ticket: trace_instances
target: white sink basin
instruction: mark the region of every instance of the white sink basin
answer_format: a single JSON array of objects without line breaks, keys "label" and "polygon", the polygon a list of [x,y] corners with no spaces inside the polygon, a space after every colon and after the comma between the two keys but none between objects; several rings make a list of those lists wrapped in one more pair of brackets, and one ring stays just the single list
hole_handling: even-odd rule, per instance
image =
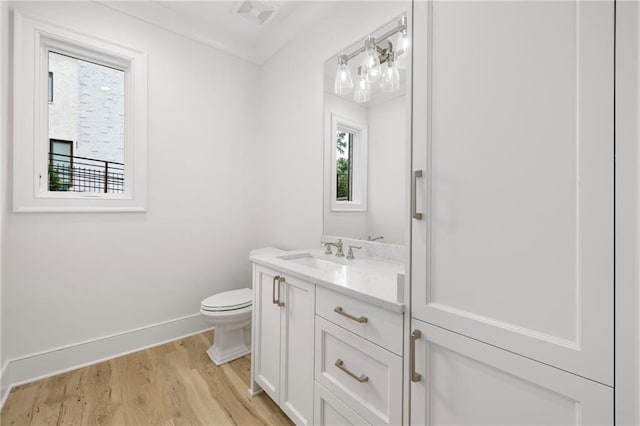
[{"label": "white sink basin", "polygon": [[346,270],[349,266],[349,265],[341,263],[339,261],[328,258],[324,258],[318,257],[310,253],[301,254],[286,256],[281,256],[280,259],[301,265],[314,268],[316,269],[334,272],[341,272]]}]

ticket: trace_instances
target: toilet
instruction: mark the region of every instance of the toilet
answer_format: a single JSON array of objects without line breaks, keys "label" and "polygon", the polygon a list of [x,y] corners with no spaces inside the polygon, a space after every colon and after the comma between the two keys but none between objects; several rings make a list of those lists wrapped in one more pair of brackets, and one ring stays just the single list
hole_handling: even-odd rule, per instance
[{"label": "toilet", "polygon": [[251,350],[251,326],[252,304],[252,289],[246,288],[219,293],[204,299],[201,303],[200,313],[214,326],[214,339],[213,344],[207,351],[208,356],[217,366],[249,354]]}]

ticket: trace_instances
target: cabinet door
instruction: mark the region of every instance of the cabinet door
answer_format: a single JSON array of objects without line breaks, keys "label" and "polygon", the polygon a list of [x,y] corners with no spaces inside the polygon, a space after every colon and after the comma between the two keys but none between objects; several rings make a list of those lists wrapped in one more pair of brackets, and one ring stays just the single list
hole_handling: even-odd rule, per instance
[{"label": "cabinet door", "polygon": [[280,382],[280,327],[281,309],[274,301],[275,296],[274,291],[277,287],[274,283],[274,279],[279,273],[255,264],[254,269],[253,333],[252,363],[254,370],[253,375],[256,382],[275,402],[279,402]]},{"label": "cabinet door", "polygon": [[313,424],[317,426],[361,426],[370,425],[352,409],[346,405],[339,399],[324,387],[316,382],[315,384],[314,407],[314,420]]},{"label": "cabinet door", "polygon": [[315,285],[286,275],[285,280],[282,284],[280,298],[285,302],[282,308],[281,327],[281,358],[280,381],[281,385],[280,398],[280,405],[284,412],[298,425],[309,425],[313,423],[314,346],[314,325]]},{"label": "cabinet door", "polygon": [[420,381],[411,383],[411,425],[506,425],[510,426],[529,425],[613,425],[613,389],[595,382],[434,326],[414,320],[413,326],[422,332],[422,337],[416,343],[416,372],[421,375]]},{"label": "cabinet door", "polygon": [[416,209],[423,217],[413,220],[412,249],[412,315],[419,319],[612,386],[613,380],[613,113],[614,1],[606,0],[594,2],[569,1],[547,2],[414,2],[414,63],[413,168],[424,173],[414,178],[417,192]]}]

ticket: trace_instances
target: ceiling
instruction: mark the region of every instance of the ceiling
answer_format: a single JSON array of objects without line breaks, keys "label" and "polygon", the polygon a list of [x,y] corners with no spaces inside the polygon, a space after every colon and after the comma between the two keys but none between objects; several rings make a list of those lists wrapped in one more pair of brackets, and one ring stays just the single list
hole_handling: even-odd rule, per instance
[{"label": "ceiling", "polygon": [[[253,1],[249,0],[227,1],[194,1],[182,0],[166,1],[149,0],[145,1],[98,1],[103,5],[144,21],[206,44],[254,63],[261,65],[285,45],[315,22],[328,14],[336,3],[327,1]],[[235,13],[236,9],[245,3],[276,7],[276,13],[262,25]]]}]

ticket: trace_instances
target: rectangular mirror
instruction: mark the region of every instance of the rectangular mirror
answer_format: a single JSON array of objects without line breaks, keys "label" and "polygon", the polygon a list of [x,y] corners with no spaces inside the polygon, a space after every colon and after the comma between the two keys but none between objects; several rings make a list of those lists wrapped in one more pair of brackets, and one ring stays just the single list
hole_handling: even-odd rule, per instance
[{"label": "rectangular mirror", "polygon": [[324,106],[325,126],[323,234],[329,235],[403,245],[406,214],[406,182],[410,101],[408,80],[410,65],[410,50],[406,15],[390,17],[389,22],[369,34],[363,34],[362,39],[339,52],[324,63]]}]

